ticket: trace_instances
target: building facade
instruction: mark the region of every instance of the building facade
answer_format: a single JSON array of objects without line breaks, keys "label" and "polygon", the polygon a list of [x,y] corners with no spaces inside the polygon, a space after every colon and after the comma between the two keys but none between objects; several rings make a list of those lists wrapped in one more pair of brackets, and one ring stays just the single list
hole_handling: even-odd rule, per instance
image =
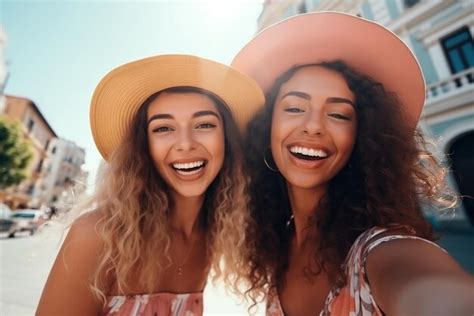
[{"label": "building facade", "polygon": [[14,208],[18,207],[35,206],[38,202],[35,190],[36,184],[44,175],[43,168],[43,164],[47,157],[47,149],[51,140],[57,136],[40,111],[34,102],[26,98],[11,96],[6,96],[6,104],[3,112],[7,117],[20,122],[25,136],[30,140],[33,145],[33,158],[29,168],[27,179],[18,185],[7,190],[9,202]]},{"label": "building facade", "polygon": [[44,177],[37,183],[36,190],[41,198],[41,200],[45,202],[47,206],[53,206],[57,208],[63,208],[65,191],[75,188],[82,192],[80,188],[85,187],[84,183],[87,183],[87,174],[81,168],[85,161],[85,153],[84,149],[78,146],[73,142],[59,138],[53,138],[49,144],[47,156],[48,157],[43,166],[44,172]]},{"label": "building facade", "polygon": [[310,0],[278,1],[266,0],[258,22],[259,30],[293,15],[316,11],[337,11],[359,16],[382,24],[400,37],[411,49],[418,59],[426,81],[426,102],[419,125],[426,135],[438,141],[438,158],[450,167],[448,178],[451,188],[464,198],[454,212],[436,215],[435,220],[442,221],[443,225],[453,225],[465,227],[474,227],[474,199],[469,197],[474,197],[474,44],[473,40],[474,28],[474,5],[472,0]]},{"label": "building facade", "polygon": [[20,122],[25,136],[33,143],[34,156],[29,168],[28,177],[18,185],[8,189],[0,197],[14,208],[27,207],[37,208],[44,207],[58,207],[64,200],[66,190],[73,189],[77,194],[85,191],[87,180],[87,173],[81,169],[85,159],[85,150],[72,142],[58,137],[33,101],[22,97],[6,96],[6,103],[2,113],[11,119]]}]

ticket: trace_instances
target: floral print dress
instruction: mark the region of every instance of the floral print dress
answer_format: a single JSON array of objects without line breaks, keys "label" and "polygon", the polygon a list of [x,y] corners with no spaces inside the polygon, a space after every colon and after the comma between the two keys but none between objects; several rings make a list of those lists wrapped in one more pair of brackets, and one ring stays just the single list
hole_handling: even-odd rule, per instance
[{"label": "floral print dress", "polygon": [[194,293],[179,294],[171,293],[163,293],[123,296],[112,296],[108,297],[106,307],[103,314],[109,316],[201,316],[203,313],[203,292],[196,292]]},{"label": "floral print dress", "polygon": [[[398,227],[388,228],[373,227],[360,235],[353,244],[347,256],[345,264],[345,268],[347,276],[347,282],[345,286],[341,288],[331,290],[326,298],[324,307],[318,316],[326,316],[330,315],[343,316],[382,316],[384,315],[372,296],[365,269],[365,262],[368,254],[372,249],[381,244],[388,241],[398,239],[415,239],[430,243],[439,248],[439,246],[432,242],[421,238],[409,235],[388,235],[376,238],[379,235],[394,229],[399,229],[403,227],[399,226]],[[267,316],[283,316],[285,315],[277,294],[276,288],[271,288],[268,294],[266,313]]]}]

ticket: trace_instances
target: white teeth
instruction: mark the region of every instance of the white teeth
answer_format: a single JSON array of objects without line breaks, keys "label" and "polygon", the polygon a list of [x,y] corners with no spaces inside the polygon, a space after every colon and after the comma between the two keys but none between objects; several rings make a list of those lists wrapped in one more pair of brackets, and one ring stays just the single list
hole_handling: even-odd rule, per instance
[{"label": "white teeth", "polygon": [[290,148],[290,152],[304,155],[308,156],[324,158],[328,156],[328,154],[324,151],[320,149],[316,149],[303,147],[298,146],[294,146]]},{"label": "white teeth", "polygon": [[195,161],[197,162],[185,163],[174,163],[172,166],[176,169],[184,170],[189,169],[190,169],[203,166],[204,165],[204,161]]},{"label": "white teeth", "polygon": [[195,169],[197,170],[188,171],[180,170],[176,170],[179,174],[189,176],[187,175],[192,175],[197,173],[201,171],[203,169]]}]

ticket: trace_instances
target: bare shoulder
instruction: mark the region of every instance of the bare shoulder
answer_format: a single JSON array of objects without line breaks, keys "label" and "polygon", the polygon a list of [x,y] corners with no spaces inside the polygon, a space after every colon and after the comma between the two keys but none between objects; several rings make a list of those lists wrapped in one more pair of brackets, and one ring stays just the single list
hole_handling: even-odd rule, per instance
[{"label": "bare shoulder", "polygon": [[[438,301],[449,314],[465,311],[473,306],[465,296],[466,291],[474,290],[474,285],[472,277],[460,267],[452,257],[438,246],[425,240],[404,238],[387,241],[373,248],[367,256],[366,265],[367,277],[375,300],[385,313],[392,315],[406,315],[415,312],[420,315],[431,314],[435,306],[433,300]],[[447,288],[451,289],[450,293],[445,293]],[[410,293],[409,297],[405,293]]]},{"label": "bare shoulder", "polygon": [[65,241],[64,244],[68,245],[72,243],[76,244],[76,247],[81,247],[85,246],[90,247],[93,249],[99,248],[101,244],[97,231],[99,225],[102,218],[102,216],[98,211],[94,211],[82,215],[72,224]]},{"label": "bare shoulder", "polygon": [[404,239],[395,239],[387,241],[373,248],[367,255],[366,268],[370,275],[379,272],[383,273],[388,269],[394,273],[398,271],[401,273],[416,273],[414,274],[440,272],[449,273],[465,273],[453,258],[445,251],[433,243],[426,241],[427,240],[403,238]]},{"label": "bare shoulder", "polygon": [[76,220],[72,225],[54,263],[43,291],[37,311],[37,315],[77,315],[92,315],[99,312],[101,304],[90,288],[99,263],[102,244],[97,233],[97,226],[100,222],[101,216],[98,212],[92,212],[83,215]]}]

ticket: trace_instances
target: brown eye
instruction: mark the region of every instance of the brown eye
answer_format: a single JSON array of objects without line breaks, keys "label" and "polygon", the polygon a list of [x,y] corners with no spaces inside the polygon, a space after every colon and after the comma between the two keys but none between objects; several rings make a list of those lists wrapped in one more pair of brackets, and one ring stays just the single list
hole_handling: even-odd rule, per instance
[{"label": "brown eye", "polygon": [[331,113],[328,115],[337,119],[343,120],[347,120],[350,121],[351,119],[352,118],[338,113]]},{"label": "brown eye", "polygon": [[285,112],[294,113],[300,113],[304,112],[301,108],[295,107],[289,107],[284,110]]},{"label": "brown eye", "polygon": [[161,126],[159,127],[158,127],[152,130],[153,133],[162,133],[171,131],[173,130],[169,127],[165,126]]},{"label": "brown eye", "polygon": [[216,126],[215,124],[209,123],[203,123],[201,124],[200,124],[195,128],[200,129],[208,129],[215,128]]}]

